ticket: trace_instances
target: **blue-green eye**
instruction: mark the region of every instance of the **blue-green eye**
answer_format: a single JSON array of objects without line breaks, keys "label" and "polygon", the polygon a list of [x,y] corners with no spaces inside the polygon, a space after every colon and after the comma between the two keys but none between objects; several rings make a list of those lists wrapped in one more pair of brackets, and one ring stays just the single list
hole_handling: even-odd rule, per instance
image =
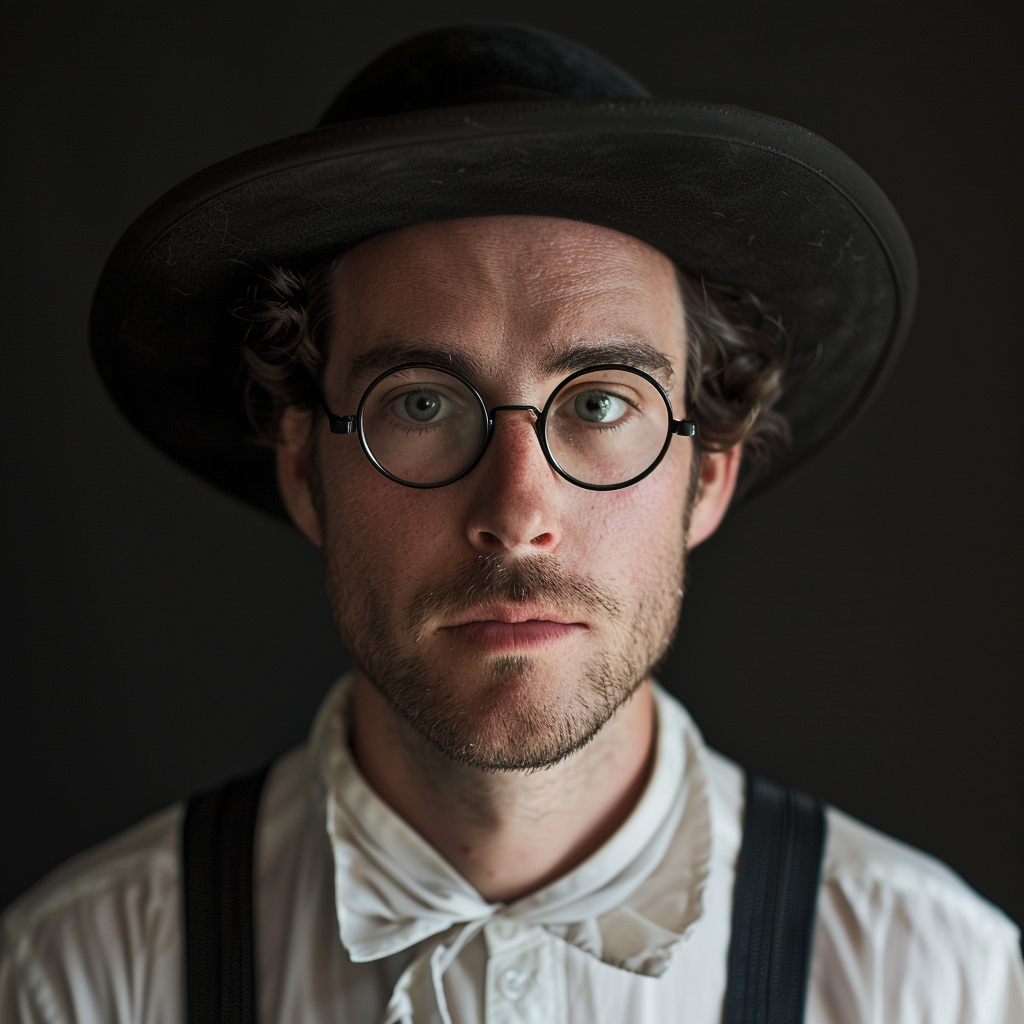
[{"label": "blue-green eye", "polygon": [[574,409],[577,416],[584,422],[606,424],[615,423],[624,416],[628,408],[627,403],[620,398],[606,391],[600,390],[590,390],[581,393],[574,399]]},{"label": "blue-green eye", "polygon": [[447,398],[438,391],[422,388],[410,392],[403,397],[399,403],[398,410],[400,417],[414,423],[425,424],[435,422],[443,418],[448,413],[450,404]]}]

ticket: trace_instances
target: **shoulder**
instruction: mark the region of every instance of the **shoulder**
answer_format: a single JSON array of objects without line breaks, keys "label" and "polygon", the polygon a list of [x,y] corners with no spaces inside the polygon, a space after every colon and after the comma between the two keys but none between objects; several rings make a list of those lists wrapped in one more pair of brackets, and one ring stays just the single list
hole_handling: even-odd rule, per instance
[{"label": "shoulder", "polygon": [[808,1020],[897,1022],[927,1020],[942,1024],[1024,1022],[1024,975],[1017,926],[944,863],[829,806],[813,958]]},{"label": "shoulder", "polygon": [[34,934],[51,927],[70,917],[77,917],[110,901],[123,901],[129,893],[139,894],[144,890],[156,893],[177,887],[179,872],[178,847],[184,805],[177,804],[164,810],[63,864],[16,901],[4,912],[2,933],[6,941],[16,935]]},{"label": "shoulder", "polygon": [[[826,840],[822,864],[821,886],[840,888],[865,921],[880,914],[884,905],[894,911],[896,902],[921,914],[942,916],[959,930],[993,937],[997,941],[1016,943],[1020,938],[1019,928],[1000,910],[977,893],[961,877],[939,859],[879,831],[830,805],[826,805]],[[723,840],[724,855],[736,859],[742,839],[742,825],[745,803],[745,773],[739,765],[716,751],[707,748],[705,761],[717,832]]]},{"label": "shoulder", "polygon": [[[180,802],[65,863],[12,904],[0,918],[0,1019],[6,1024],[97,1022],[108,1024],[180,1024],[183,1006],[183,893],[181,883],[181,843],[185,804]],[[295,841],[298,831],[308,832],[310,771],[304,747],[275,761],[264,787],[258,819],[260,886],[270,892],[272,906],[285,905],[290,881],[304,866],[304,847]]]},{"label": "shoulder", "polygon": [[[826,812],[827,829],[812,954],[807,1015],[810,1024],[1024,1024],[1024,973],[1017,926],[940,860],[881,832],[828,805]],[[746,773],[735,762],[708,748],[705,763],[711,801],[717,870],[732,879],[742,840]]]},{"label": "shoulder", "polygon": [[822,883],[835,883],[851,894],[885,893],[889,899],[900,900],[956,921],[957,927],[1018,941],[1019,933],[1015,924],[995,906],[983,898],[949,867],[936,858],[877,830],[830,806],[827,810],[828,835],[822,869]]},{"label": "shoulder", "polygon": [[[11,905],[0,919],[0,1015],[5,1020],[95,1020],[116,1021],[147,1018],[126,1014],[125,994],[161,988],[180,975],[179,840],[184,806],[178,803],[64,864]],[[163,966],[153,977],[154,958]]]}]

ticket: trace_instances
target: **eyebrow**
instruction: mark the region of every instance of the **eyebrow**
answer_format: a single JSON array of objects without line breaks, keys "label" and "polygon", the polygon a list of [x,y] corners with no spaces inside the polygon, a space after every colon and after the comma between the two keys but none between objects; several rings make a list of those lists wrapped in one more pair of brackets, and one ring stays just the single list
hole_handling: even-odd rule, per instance
[{"label": "eyebrow", "polygon": [[477,379],[483,374],[478,361],[459,350],[439,343],[418,340],[384,342],[353,358],[349,376],[349,386],[358,384],[384,371],[403,364],[416,363],[425,363],[454,371],[467,378]]},{"label": "eyebrow", "polygon": [[[666,355],[642,338],[626,335],[595,342],[575,342],[565,349],[551,354],[541,365],[542,372],[549,377],[573,372],[590,366],[607,363],[618,363],[644,370],[669,385],[674,375],[672,363]],[[435,342],[416,340],[412,341],[385,341],[353,358],[348,380],[349,387],[354,391],[363,383],[380,373],[402,364],[424,363],[451,370],[471,380],[479,382],[484,374],[479,362],[459,349]]]},{"label": "eyebrow", "polygon": [[671,383],[674,373],[672,363],[667,356],[648,342],[636,336],[622,336],[595,343],[579,342],[560,352],[553,354],[543,363],[543,368],[549,376],[566,373],[603,363],[619,363],[640,369],[662,379],[663,383]]}]

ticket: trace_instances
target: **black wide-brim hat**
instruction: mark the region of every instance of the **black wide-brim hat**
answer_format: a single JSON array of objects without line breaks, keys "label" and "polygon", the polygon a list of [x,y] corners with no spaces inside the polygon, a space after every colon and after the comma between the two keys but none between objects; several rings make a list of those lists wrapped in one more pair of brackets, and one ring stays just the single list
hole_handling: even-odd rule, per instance
[{"label": "black wide-brim hat", "polygon": [[647,242],[697,277],[750,290],[778,313],[789,335],[791,378],[780,406],[792,428],[793,446],[776,458],[750,493],[763,491],[837,438],[877,389],[909,330],[916,289],[916,264],[909,237],[892,205],[872,179],[836,147],[792,123],[730,106],[652,98],[638,83],[599,55],[567,40],[524,27],[480,26],[440,30],[412,39],[385,53],[347,85],[315,130],[242,153],[195,174],[154,203],[122,236],[105,266],[94,298],[90,338],[99,373],[123,414],[167,454],[219,488],[283,517],[271,450],[255,443],[245,409],[239,344],[245,326],[234,314],[254,270],[269,263],[309,269],[371,236],[412,224],[491,215],[539,215],[580,220],[615,229]]}]

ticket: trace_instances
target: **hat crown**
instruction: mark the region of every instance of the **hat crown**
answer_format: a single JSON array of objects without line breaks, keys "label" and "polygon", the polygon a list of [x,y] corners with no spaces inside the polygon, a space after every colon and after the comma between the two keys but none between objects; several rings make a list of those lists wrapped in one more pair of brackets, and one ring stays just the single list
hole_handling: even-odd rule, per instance
[{"label": "hat crown", "polygon": [[319,122],[320,126],[356,119],[469,104],[548,99],[589,100],[650,97],[650,93],[632,77],[599,54],[579,44],[550,33],[521,26],[482,25],[454,27],[436,30],[410,38],[382,54],[348,83]]}]

